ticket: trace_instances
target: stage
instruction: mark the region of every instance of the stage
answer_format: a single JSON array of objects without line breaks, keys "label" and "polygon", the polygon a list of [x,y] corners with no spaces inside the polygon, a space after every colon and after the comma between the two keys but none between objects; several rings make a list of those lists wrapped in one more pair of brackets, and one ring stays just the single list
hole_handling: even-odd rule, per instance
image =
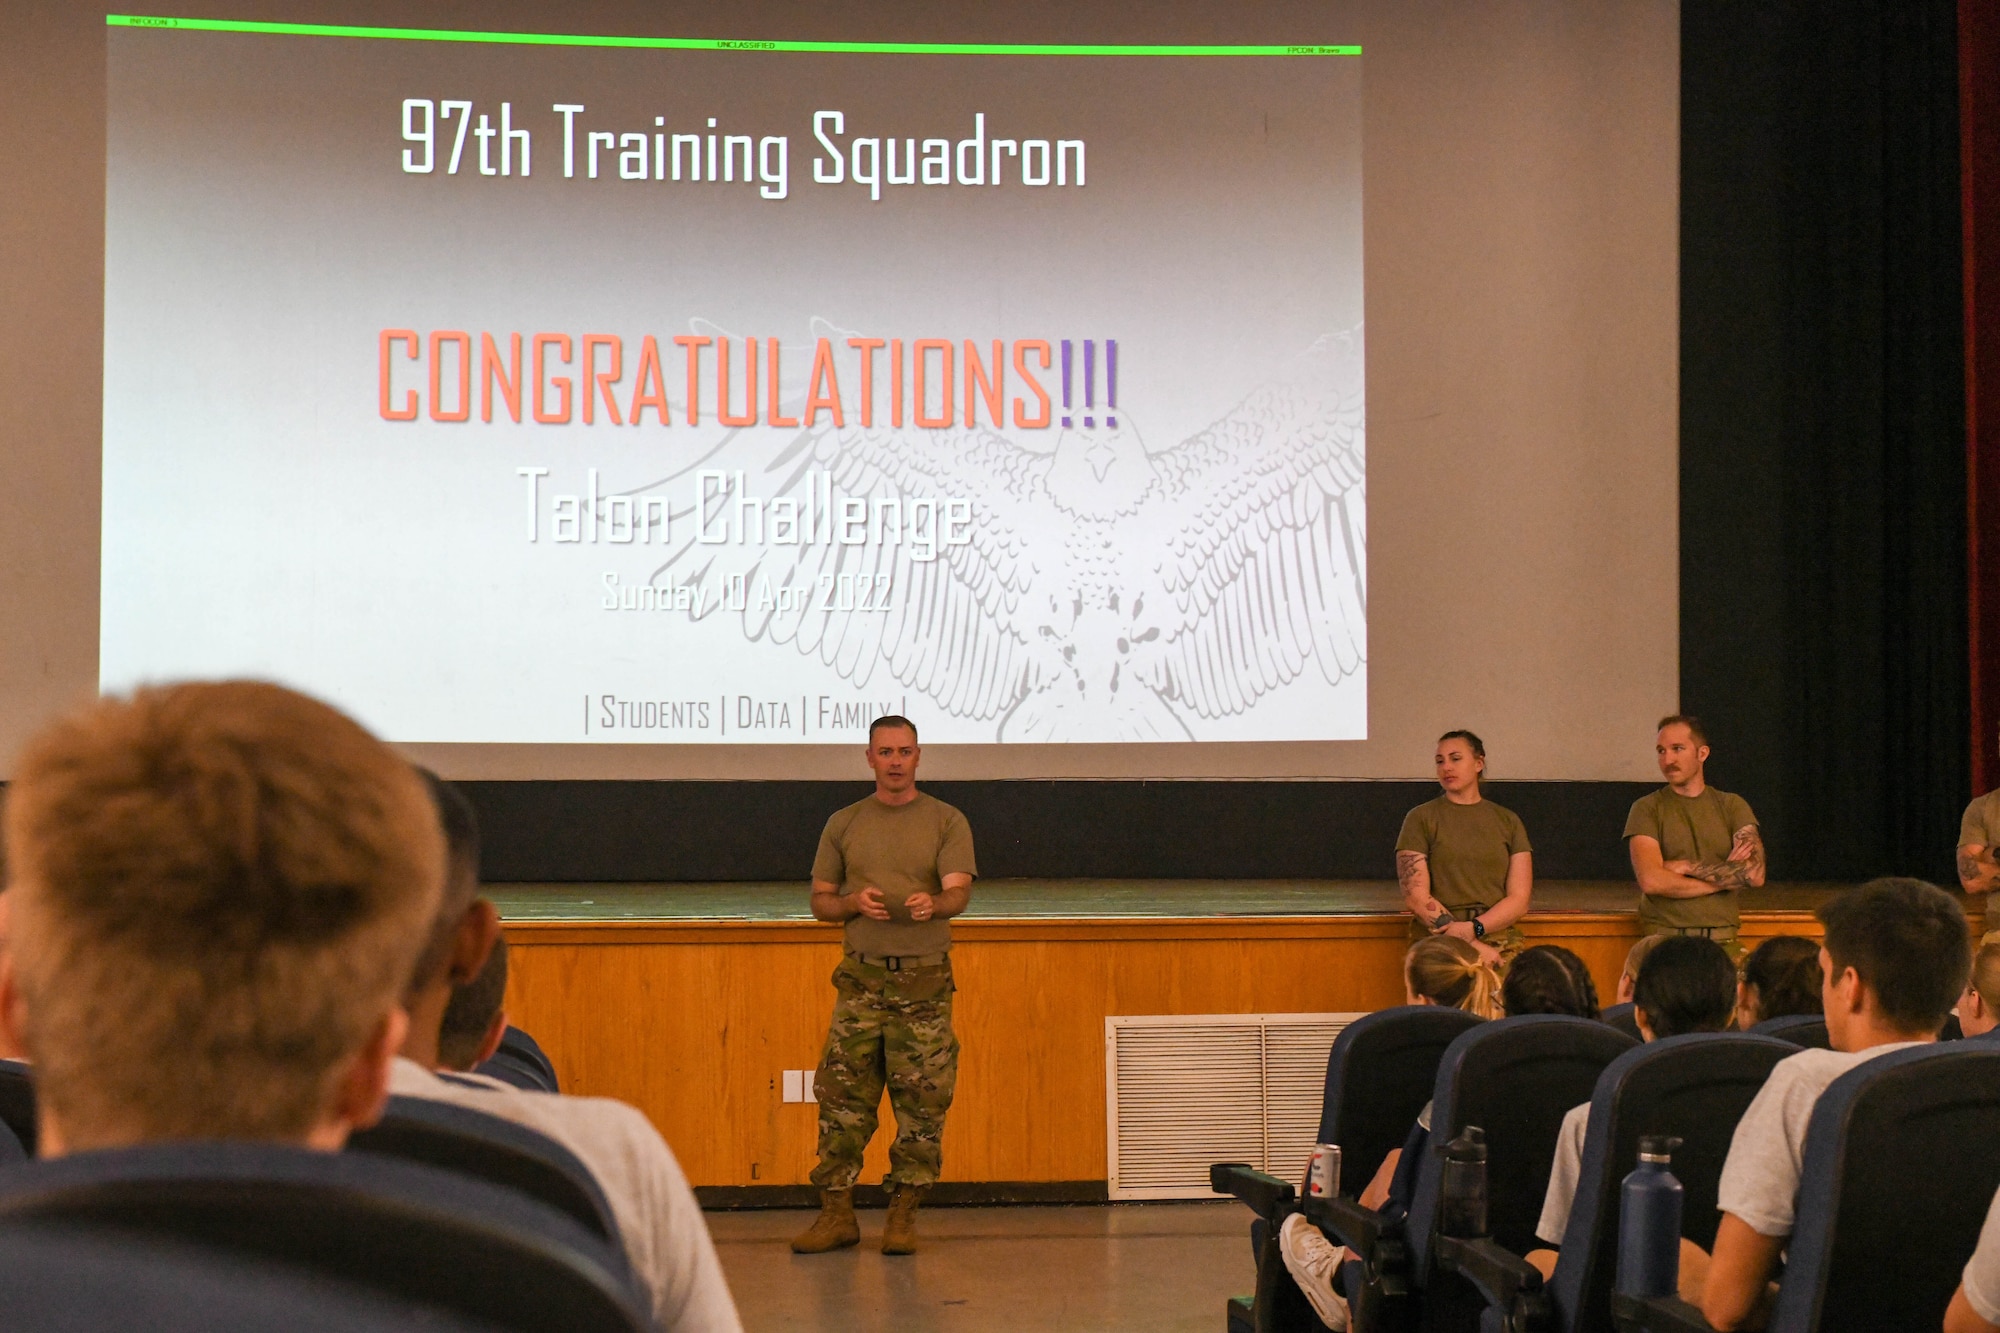
[{"label": "stage", "polygon": [[[992,1187],[1005,1197],[1085,1197],[1106,1179],[1105,1017],[1123,1015],[1366,1011],[1402,1002],[1400,967],[1408,926],[1392,881],[981,880],[969,911],[955,922],[956,1025],[964,1050],[945,1146],[945,1182]],[[804,882],[783,883],[495,884],[487,889],[504,915],[511,953],[508,1013],[551,1053],[567,1091],[617,1097],[642,1107],[660,1128],[705,1197],[785,1197],[772,1187],[801,1187],[814,1160],[815,1107],[782,1100],[783,1071],[814,1068],[831,1005],[829,976],[840,955],[840,929],[810,919]],[[1636,890],[1627,882],[1541,882],[1524,929],[1532,942],[1565,944],[1588,961],[1607,1001],[1636,930]],[[1745,945],[1776,934],[1817,934],[1810,910],[1839,886],[1788,884],[1744,895]],[[886,1164],[886,1133],[872,1147],[864,1180],[877,1180]]]}]

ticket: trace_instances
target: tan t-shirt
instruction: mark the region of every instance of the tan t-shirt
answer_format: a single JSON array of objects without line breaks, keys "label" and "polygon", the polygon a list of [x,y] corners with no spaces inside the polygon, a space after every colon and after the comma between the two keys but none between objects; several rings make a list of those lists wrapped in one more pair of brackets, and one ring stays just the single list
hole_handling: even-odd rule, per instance
[{"label": "tan t-shirt", "polygon": [[913,956],[947,951],[952,943],[948,920],[911,921],[905,901],[917,891],[937,896],[947,873],[977,874],[972,836],[961,811],[920,791],[912,801],[900,806],[887,805],[872,795],[833,814],[823,831],[812,872],[814,880],[839,884],[842,897],[870,886],[880,891],[892,918],[885,922],[857,915],[844,923],[844,941],[849,951],[871,954]]},{"label": "tan t-shirt", "polygon": [[[1623,837],[1645,835],[1657,840],[1664,860],[1710,861],[1727,859],[1737,830],[1757,823],[1754,813],[1743,798],[1707,785],[1699,796],[1685,798],[1666,786],[1633,803]],[[1734,890],[1723,890],[1700,897],[1681,900],[1643,893],[1638,914],[1642,930],[1649,932],[1678,927],[1737,928],[1740,924],[1738,896]]]},{"label": "tan t-shirt", "polygon": [[1973,799],[1964,811],[1958,842],[1959,846],[1982,845],[1990,848],[2000,844],[2000,790],[1995,790]]},{"label": "tan t-shirt", "polygon": [[[1973,799],[1964,811],[1957,846],[1980,845],[1990,848],[2000,847],[2000,788]],[[2000,928],[2000,893],[1988,894],[1985,912],[1986,930],[1990,932]]]},{"label": "tan t-shirt", "polygon": [[1432,895],[1463,921],[1496,905],[1504,898],[1511,856],[1532,850],[1524,825],[1513,812],[1487,799],[1465,806],[1441,796],[1408,812],[1403,823],[1395,850],[1419,852],[1427,857]]}]

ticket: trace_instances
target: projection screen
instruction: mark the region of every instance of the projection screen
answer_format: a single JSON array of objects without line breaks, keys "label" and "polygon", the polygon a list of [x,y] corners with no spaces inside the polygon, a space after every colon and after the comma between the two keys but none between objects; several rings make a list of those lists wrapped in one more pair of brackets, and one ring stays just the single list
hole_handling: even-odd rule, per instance
[{"label": "projection screen", "polygon": [[398,742],[772,743],[859,740],[877,714],[917,715],[932,743],[1330,741],[1366,736],[1366,562],[1359,47],[1058,47],[556,40],[358,29],[229,31],[132,19],[110,32],[102,683],[246,674],[282,679],[341,702]]}]

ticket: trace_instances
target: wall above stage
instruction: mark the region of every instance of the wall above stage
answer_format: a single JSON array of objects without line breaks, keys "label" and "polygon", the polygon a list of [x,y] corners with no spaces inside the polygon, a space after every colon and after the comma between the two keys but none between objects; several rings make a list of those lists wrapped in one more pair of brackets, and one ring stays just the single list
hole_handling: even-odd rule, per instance
[{"label": "wall above stage", "polygon": [[[1393,874],[1395,841],[1405,812],[1439,794],[1433,782],[1287,781],[1014,781],[926,782],[922,789],[964,811],[972,827],[982,872],[987,877],[1162,879],[1383,879]],[[524,781],[460,783],[478,810],[484,839],[483,876],[493,882],[598,881],[805,880],[827,816],[870,792],[867,782]],[[1520,815],[1528,830],[1539,875],[1550,878],[1624,880],[1630,875],[1622,833],[1629,806],[1653,784],[1598,782],[1493,782],[1486,796]]]}]

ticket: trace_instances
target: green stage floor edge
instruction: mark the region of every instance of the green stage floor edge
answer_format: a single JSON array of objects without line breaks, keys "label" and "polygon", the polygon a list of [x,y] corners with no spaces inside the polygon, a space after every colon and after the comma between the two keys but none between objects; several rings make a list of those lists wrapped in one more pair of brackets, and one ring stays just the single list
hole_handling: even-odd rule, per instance
[{"label": "green stage floor edge", "polygon": [[[967,917],[973,919],[1114,919],[1377,915],[1401,911],[1400,895],[1392,881],[1306,880],[1115,880],[1015,878],[979,881]],[[623,922],[664,920],[777,922],[810,920],[806,882],[581,883],[511,883],[486,886],[507,921]],[[1636,910],[1638,894],[1632,883],[1616,881],[1546,881],[1536,886],[1535,912],[1628,912]],[[1745,911],[1809,911],[1840,885],[1784,883],[1744,894]]]}]

